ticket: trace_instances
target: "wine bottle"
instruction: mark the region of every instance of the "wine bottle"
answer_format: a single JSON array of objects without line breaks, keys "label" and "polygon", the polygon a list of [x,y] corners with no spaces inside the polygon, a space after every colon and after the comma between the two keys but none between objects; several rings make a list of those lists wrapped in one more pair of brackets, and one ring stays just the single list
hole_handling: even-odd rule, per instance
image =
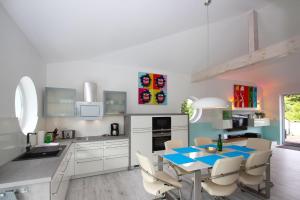
[{"label": "wine bottle", "polygon": [[218,151],[222,151],[222,147],[223,147],[222,141],[221,134],[219,134],[217,145],[217,149]]}]

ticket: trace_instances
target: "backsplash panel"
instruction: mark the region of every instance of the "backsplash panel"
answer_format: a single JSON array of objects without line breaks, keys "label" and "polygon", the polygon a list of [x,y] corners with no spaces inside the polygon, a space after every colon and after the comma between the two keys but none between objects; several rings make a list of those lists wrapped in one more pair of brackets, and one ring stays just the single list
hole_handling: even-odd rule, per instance
[{"label": "backsplash panel", "polygon": [[110,116],[108,117],[104,117],[100,120],[88,121],[77,118],[47,118],[46,123],[46,131],[51,131],[58,127],[59,130],[70,129],[75,130],[76,132],[76,137],[93,136],[97,136],[105,134],[110,134],[110,124],[113,123],[119,123],[120,127],[120,134],[124,134],[124,117],[122,116]]}]

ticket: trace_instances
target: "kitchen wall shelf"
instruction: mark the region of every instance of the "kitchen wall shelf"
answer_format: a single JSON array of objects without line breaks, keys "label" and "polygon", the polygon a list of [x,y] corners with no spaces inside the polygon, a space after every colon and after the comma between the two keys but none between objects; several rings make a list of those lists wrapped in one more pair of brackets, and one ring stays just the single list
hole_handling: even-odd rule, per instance
[{"label": "kitchen wall shelf", "polygon": [[109,116],[120,115],[124,115],[126,114],[127,100],[127,93],[122,91],[104,91],[103,99],[104,105],[104,115]]}]

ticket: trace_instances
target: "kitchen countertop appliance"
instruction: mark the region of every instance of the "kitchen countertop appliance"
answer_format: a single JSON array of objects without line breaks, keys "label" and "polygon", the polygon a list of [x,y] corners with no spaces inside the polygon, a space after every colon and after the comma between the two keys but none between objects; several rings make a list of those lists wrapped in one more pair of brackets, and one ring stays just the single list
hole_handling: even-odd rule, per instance
[{"label": "kitchen countertop appliance", "polygon": [[62,133],[62,138],[65,139],[75,139],[75,130],[63,130]]},{"label": "kitchen countertop appliance", "polygon": [[111,133],[110,131],[111,136],[119,136],[120,132],[119,134],[119,124],[117,123],[112,123],[111,126]]}]

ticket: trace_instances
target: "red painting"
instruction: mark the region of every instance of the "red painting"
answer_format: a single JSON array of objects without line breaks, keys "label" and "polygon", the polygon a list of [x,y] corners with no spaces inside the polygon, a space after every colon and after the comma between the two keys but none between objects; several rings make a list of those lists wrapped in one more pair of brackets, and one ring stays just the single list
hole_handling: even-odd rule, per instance
[{"label": "red painting", "polygon": [[234,107],[237,108],[256,108],[257,106],[257,87],[240,85],[234,85]]}]

